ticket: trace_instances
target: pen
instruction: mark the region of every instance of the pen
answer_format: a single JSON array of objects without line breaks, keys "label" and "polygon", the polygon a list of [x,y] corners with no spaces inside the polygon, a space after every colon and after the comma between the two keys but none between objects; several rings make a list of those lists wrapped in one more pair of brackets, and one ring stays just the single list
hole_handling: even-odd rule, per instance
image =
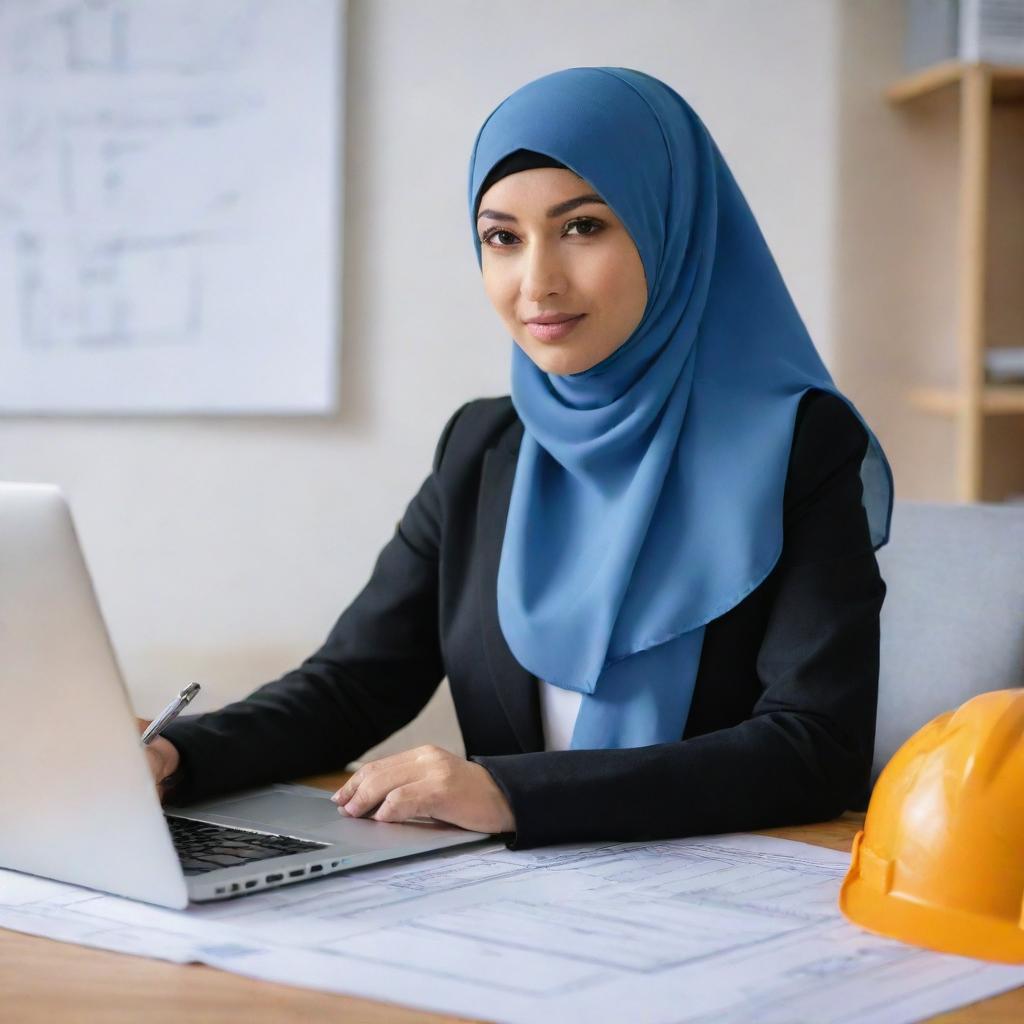
[{"label": "pen", "polygon": [[147,744],[157,737],[166,725],[170,722],[187,706],[200,690],[200,684],[193,682],[185,687],[164,709],[157,718],[152,721],[141,737],[141,743]]}]

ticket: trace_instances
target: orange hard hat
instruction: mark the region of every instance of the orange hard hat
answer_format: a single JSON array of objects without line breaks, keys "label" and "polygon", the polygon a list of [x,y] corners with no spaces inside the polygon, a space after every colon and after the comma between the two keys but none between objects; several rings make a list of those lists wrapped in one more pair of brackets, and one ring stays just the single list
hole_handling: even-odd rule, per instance
[{"label": "orange hard hat", "polygon": [[901,746],[880,774],[871,796],[863,829],[854,837],[850,867],[840,891],[839,906],[846,918],[870,931],[934,950],[1009,963],[1024,963],[1024,692],[1024,688],[988,691],[933,719]]}]

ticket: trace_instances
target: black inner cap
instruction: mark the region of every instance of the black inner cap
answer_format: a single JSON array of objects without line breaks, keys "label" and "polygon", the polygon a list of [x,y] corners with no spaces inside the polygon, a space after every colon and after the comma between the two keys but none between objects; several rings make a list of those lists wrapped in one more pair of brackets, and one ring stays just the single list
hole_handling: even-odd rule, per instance
[{"label": "black inner cap", "polygon": [[474,211],[475,215],[479,213],[480,201],[482,196],[495,182],[508,175],[529,169],[543,167],[565,168],[564,164],[557,160],[544,154],[525,149],[518,149],[511,153],[495,164],[482,183],[477,193]]}]

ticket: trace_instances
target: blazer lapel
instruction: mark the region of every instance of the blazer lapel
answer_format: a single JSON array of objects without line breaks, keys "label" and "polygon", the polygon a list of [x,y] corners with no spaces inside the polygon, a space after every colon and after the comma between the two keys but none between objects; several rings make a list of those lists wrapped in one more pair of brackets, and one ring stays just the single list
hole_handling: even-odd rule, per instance
[{"label": "blazer lapel", "polygon": [[518,663],[507,644],[500,628],[497,605],[497,575],[518,450],[503,443],[485,452],[476,527],[478,548],[481,559],[481,570],[478,576],[479,598],[486,661],[500,701],[523,752],[542,751],[544,747],[538,693],[538,678]]}]

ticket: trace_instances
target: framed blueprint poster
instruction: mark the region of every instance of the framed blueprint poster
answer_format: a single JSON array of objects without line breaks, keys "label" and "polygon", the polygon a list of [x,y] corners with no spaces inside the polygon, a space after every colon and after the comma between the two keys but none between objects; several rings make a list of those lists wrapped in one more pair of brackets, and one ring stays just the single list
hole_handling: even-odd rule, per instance
[{"label": "framed blueprint poster", "polygon": [[338,0],[0,0],[0,413],[325,414],[336,409],[339,325],[345,2]]}]

